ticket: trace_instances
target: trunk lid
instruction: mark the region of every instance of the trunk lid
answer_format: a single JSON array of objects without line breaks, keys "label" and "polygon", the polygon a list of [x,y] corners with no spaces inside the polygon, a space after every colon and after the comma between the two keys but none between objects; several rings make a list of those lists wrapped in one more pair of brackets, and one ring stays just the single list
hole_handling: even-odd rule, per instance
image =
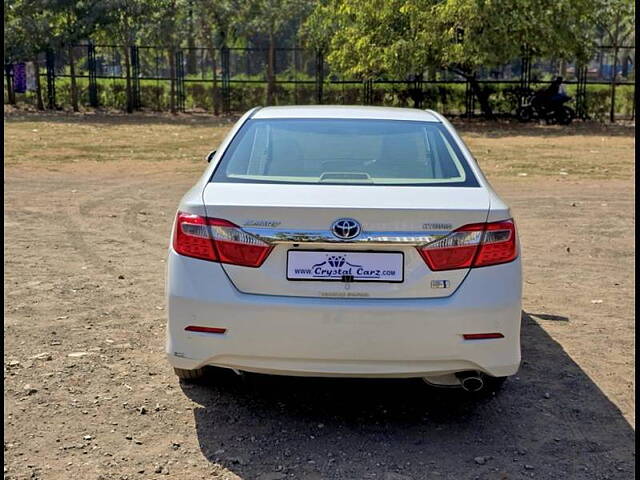
[{"label": "trunk lid", "polygon": [[[463,281],[469,269],[431,271],[415,248],[416,242],[432,241],[465,224],[486,222],[490,206],[489,195],[483,187],[440,187],[324,185],[233,183],[209,183],[202,194],[207,216],[230,221],[252,234],[275,246],[260,268],[223,264],[224,269],[234,286],[243,293],[311,297],[410,298],[445,297],[451,295]],[[313,262],[320,258],[334,259],[346,257],[347,262],[388,268],[400,265],[404,271],[388,277],[388,281],[354,281],[349,276],[336,279],[288,279],[296,276],[287,262]],[[331,226],[339,218],[353,219],[360,223],[361,233],[352,240],[341,240],[332,234]],[[288,254],[304,250],[319,252],[315,254]],[[384,253],[397,255],[370,256],[360,253]]]}]

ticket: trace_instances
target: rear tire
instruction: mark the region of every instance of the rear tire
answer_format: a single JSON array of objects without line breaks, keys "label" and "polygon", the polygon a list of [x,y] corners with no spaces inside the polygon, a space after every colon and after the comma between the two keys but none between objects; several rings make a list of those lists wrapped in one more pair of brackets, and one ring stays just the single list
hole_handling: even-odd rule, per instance
[{"label": "rear tire", "polygon": [[559,109],[560,110],[556,113],[557,123],[561,125],[569,125],[572,121],[575,116],[575,112],[569,107],[564,106]]},{"label": "rear tire", "polygon": [[207,371],[205,366],[200,368],[191,370],[186,369],[174,368],[174,372],[181,382],[188,383],[194,383],[203,380],[206,376]]},{"label": "rear tire", "polygon": [[508,377],[495,377],[486,375],[484,378],[484,386],[483,390],[484,390],[488,393],[497,393],[502,387]]},{"label": "rear tire", "polygon": [[523,107],[519,107],[516,112],[516,116],[519,121],[524,123],[525,122],[530,122],[533,118],[533,110],[531,106],[525,106]]}]

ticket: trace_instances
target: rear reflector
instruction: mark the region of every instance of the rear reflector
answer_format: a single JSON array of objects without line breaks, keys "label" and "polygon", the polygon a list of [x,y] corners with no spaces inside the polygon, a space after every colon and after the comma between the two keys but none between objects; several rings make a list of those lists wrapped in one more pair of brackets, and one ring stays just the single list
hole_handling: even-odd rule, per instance
[{"label": "rear reflector", "polygon": [[264,261],[272,249],[270,245],[245,232],[238,226],[226,220],[199,216],[178,211],[176,222],[173,246],[175,251],[182,255],[223,263],[252,267],[259,267]]},{"label": "rear reflector", "polygon": [[208,333],[219,334],[223,334],[226,332],[226,328],[211,327],[195,326],[188,326],[184,329],[187,331],[196,332]]},{"label": "rear reflector", "polygon": [[517,258],[518,251],[517,246],[515,225],[512,219],[504,221],[490,223],[470,224],[459,228],[447,236],[426,246],[418,247],[419,252],[431,270],[436,271],[487,266],[510,262]]},{"label": "rear reflector", "polygon": [[478,334],[464,334],[463,337],[466,340],[493,339],[502,338],[504,338],[503,334],[499,333],[480,333]]}]

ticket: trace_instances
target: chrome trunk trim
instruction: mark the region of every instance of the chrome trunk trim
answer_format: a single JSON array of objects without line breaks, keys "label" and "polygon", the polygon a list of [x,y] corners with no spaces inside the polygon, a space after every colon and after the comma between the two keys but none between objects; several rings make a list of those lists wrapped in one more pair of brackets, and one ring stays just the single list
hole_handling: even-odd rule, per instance
[{"label": "chrome trunk trim", "polygon": [[375,244],[386,245],[390,244],[411,245],[426,245],[436,241],[448,235],[451,231],[370,231],[362,231],[358,237],[348,240],[339,239],[327,230],[295,230],[243,227],[244,231],[269,244],[294,243],[317,244],[335,243],[340,244]]}]

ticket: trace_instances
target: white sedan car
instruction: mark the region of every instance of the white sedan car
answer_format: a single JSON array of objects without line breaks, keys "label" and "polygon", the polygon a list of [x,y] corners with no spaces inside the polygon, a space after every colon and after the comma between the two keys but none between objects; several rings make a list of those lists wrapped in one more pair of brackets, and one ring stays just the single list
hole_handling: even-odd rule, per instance
[{"label": "white sedan car", "polygon": [[491,188],[474,159],[449,122],[434,111],[374,107],[299,106],[254,108],[240,119],[217,150],[209,155],[209,167],[182,199],[174,222],[167,274],[168,319],[166,353],[177,375],[185,381],[202,377],[208,366],[258,373],[311,376],[423,378],[427,383],[473,391],[493,389],[519,369],[522,272],[516,228],[508,207]]}]

